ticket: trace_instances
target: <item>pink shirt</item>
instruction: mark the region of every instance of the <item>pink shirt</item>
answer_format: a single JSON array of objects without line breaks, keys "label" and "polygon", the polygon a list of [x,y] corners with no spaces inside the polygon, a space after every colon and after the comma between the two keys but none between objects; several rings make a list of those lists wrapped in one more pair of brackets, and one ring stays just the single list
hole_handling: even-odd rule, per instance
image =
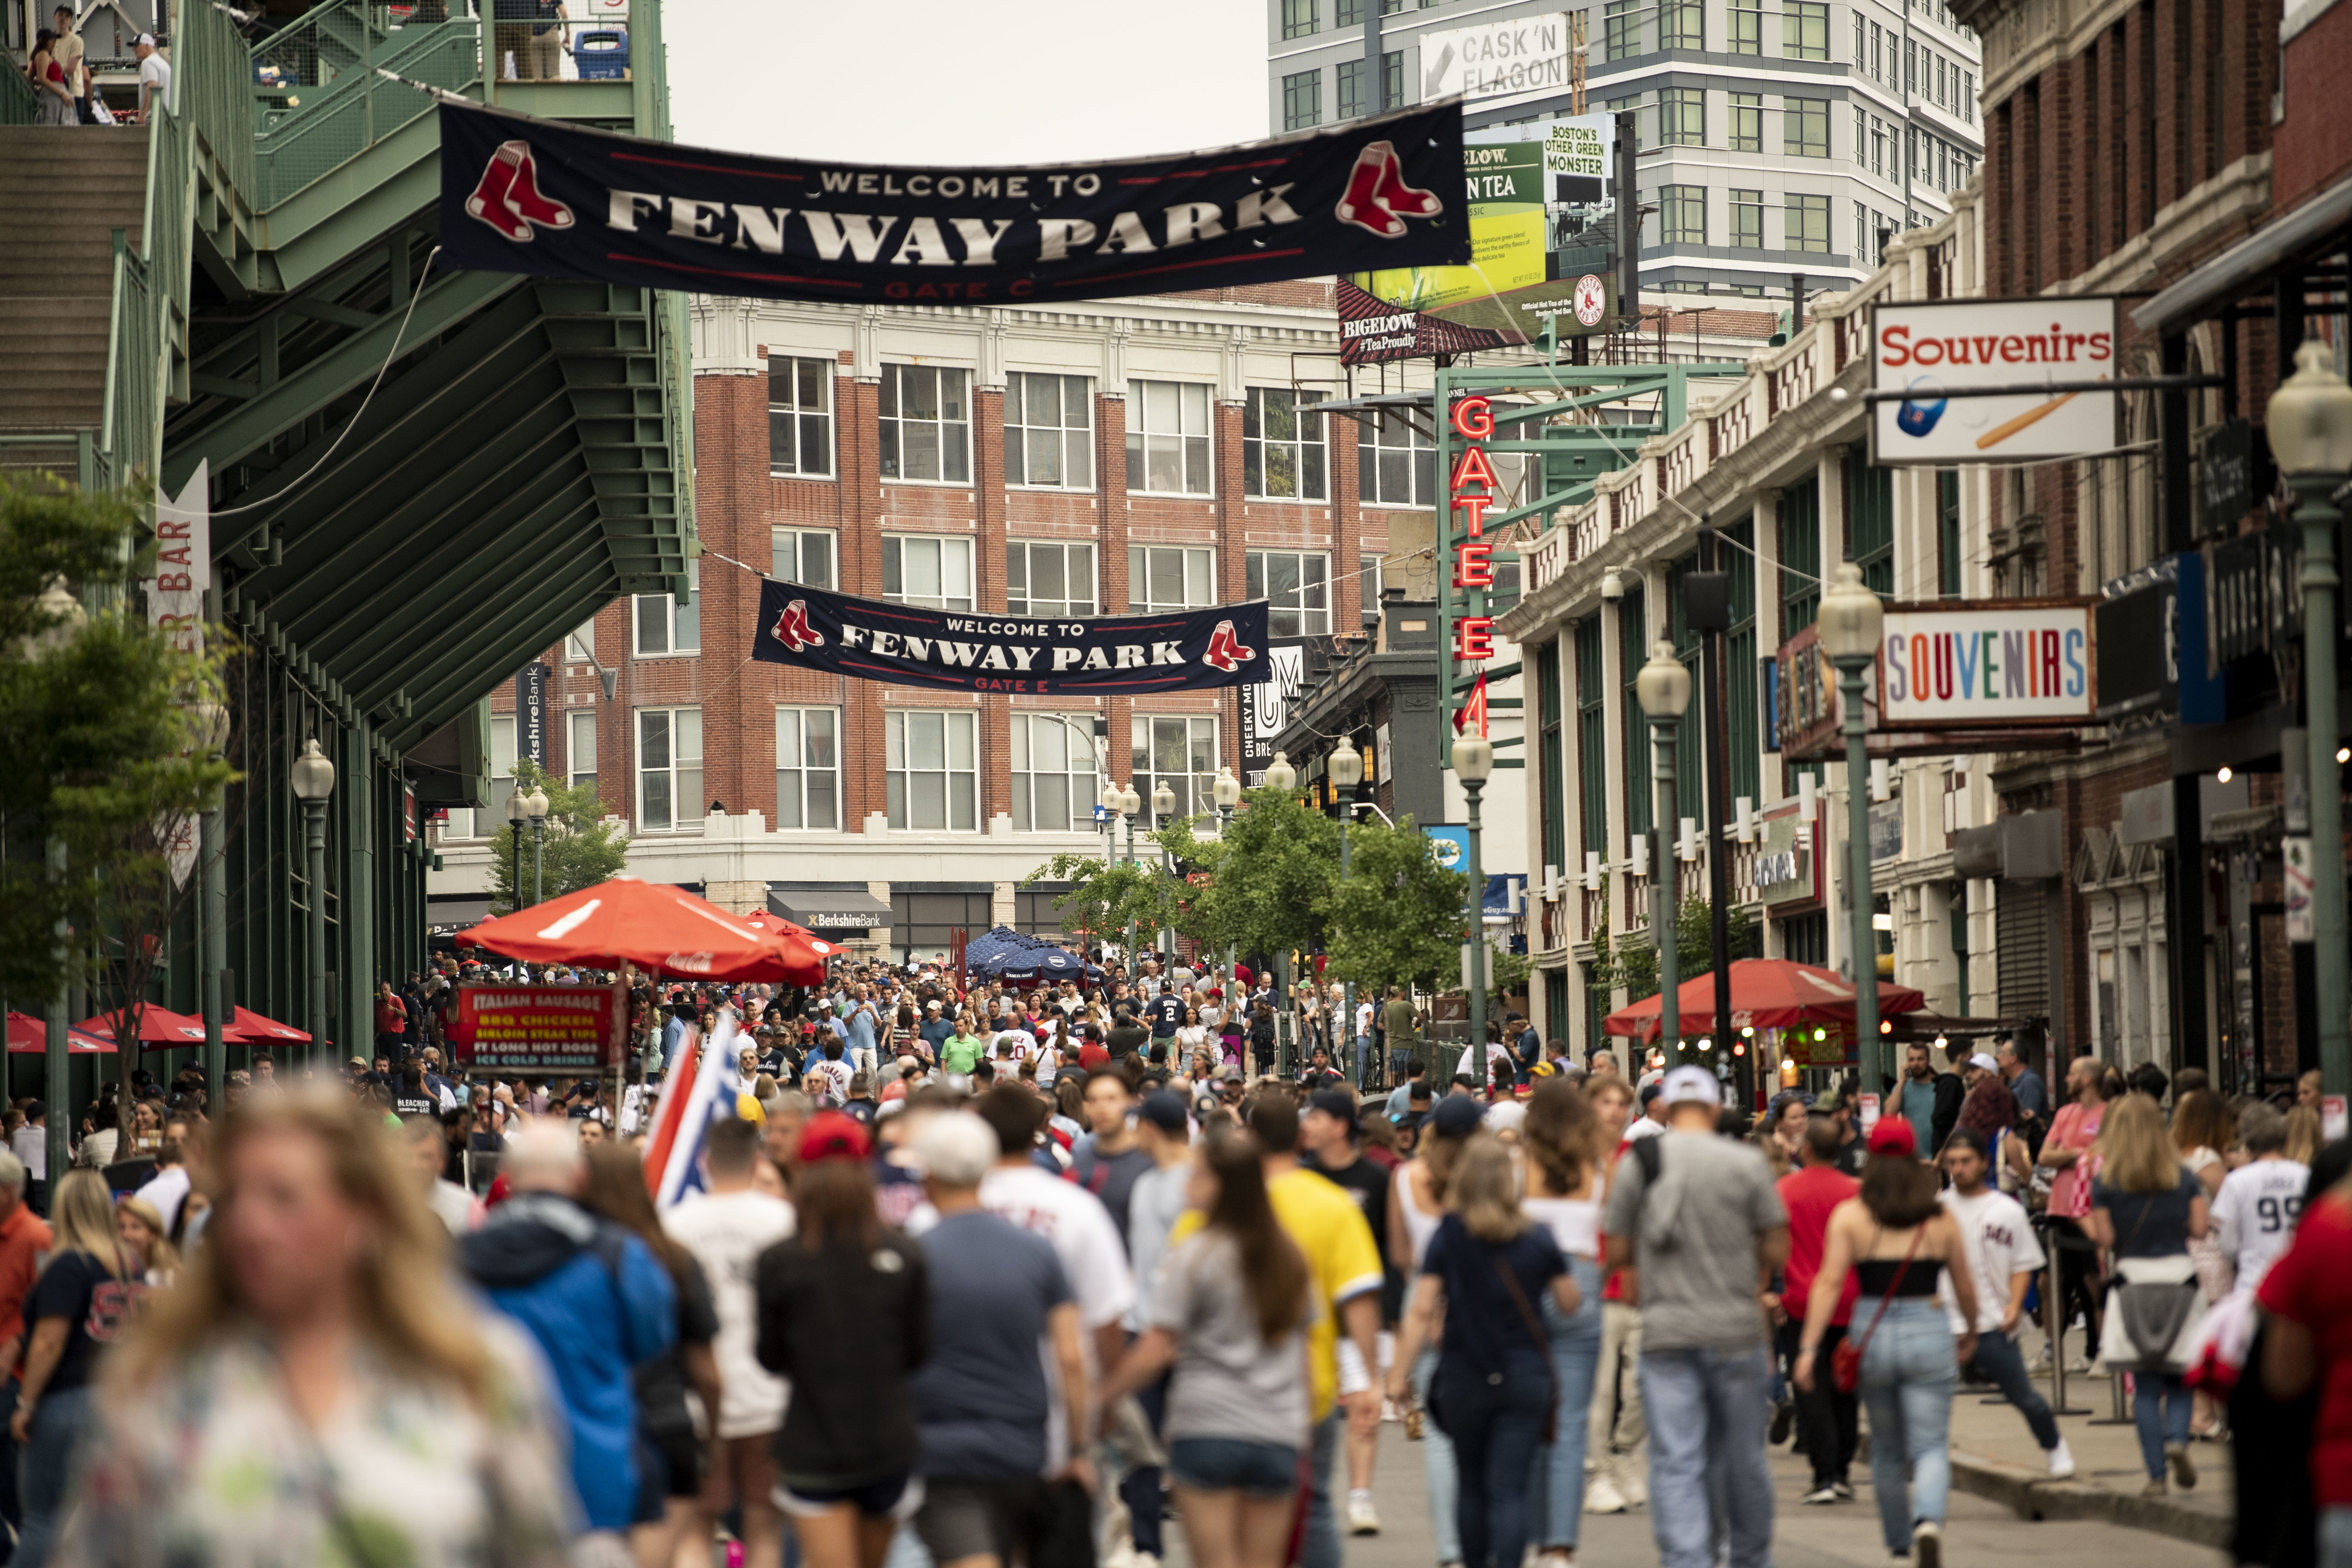
[{"label": "pink shirt", "polygon": [[[2044,1146],[2063,1149],[2087,1150],[2097,1138],[2104,1119],[2105,1103],[2087,1108],[2076,1101],[2057,1110]],[[2048,1213],[2079,1219],[2089,1213],[2092,1182],[2096,1171],[2095,1163],[2086,1158],[2059,1170],[2053,1178]]]}]

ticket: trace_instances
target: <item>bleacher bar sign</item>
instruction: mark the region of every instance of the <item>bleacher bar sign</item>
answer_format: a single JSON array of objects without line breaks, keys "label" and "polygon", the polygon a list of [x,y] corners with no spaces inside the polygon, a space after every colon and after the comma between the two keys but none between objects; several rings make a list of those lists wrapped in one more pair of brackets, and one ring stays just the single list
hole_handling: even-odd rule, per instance
[{"label": "bleacher bar sign", "polygon": [[452,1042],[456,1061],[492,1074],[588,1074],[613,1071],[623,1062],[626,1048],[627,995],[620,986],[594,987],[463,985],[457,988],[457,1010]]},{"label": "bleacher bar sign", "polygon": [[1888,729],[1979,728],[2092,723],[2097,705],[2092,602],[1990,601],[1916,608],[1890,605],[1885,614],[1878,690],[1880,723]]},{"label": "bleacher bar sign", "polygon": [[660,142],[447,100],[440,105],[440,237],[446,262],[460,267],[705,293],[786,299],[956,305],[1074,300],[1470,262],[1473,256],[1462,186],[1463,111],[1454,100],[1231,148],[1170,156],[1037,166],[906,167],[771,159]]},{"label": "bleacher bar sign", "polygon": [[[2097,455],[2120,444],[2121,396],[2084,386],[2119,374],[2116,303],[2113,298],[2007,299],[1967,299],[1876,305],[1873,316],[1872,379],[1871,460],[1877,465],[2011,464]],[[2028,388],[1994,394],[1973,392],[1971,388]]]},{"label": "bleacher bar sign", "polygon": [[752,653],[759,660],[866,679],[966,691],[1030,695],[1139,695],[1261,684],[1276,679],[1268,650],[1268,604],[1261,601],[1188,612],[1107,618],[1069,618],[940,612],[906,604],[866,601],[769,579],[763,582]]}]

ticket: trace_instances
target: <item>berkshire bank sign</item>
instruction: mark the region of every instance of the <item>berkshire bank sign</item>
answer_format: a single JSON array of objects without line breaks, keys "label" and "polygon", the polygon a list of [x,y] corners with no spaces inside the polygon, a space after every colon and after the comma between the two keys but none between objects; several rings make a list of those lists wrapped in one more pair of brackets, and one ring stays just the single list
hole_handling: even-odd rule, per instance
[{"label": "berkshire bank sign", "polygon": [[1238,147],[1172,156],[1031,167],[892,167],[775,160],[655,141],[446,100],[440,105],[440,238],[446,261],[460,267],[704,293],[785,299],[958,304],[1097,298],[1470,261],[1468,213],[1459,193],[1464,137],[1458,99]]}]

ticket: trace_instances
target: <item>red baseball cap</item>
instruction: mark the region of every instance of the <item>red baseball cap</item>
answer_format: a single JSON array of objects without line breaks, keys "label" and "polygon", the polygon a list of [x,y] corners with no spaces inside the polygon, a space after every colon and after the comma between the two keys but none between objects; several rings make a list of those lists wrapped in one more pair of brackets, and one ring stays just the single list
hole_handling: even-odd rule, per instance
[{"label": "red baseball cap", "polygon": [[825,1111],[812,1117],[803,1130],[797,1153],[798,1161],[807,1165],[829,1158],[864,1159],[871,1154],[871,1137],[856,1120],[837,1111]]},{"label": "red baseball cap", "polygon": [[1904,1117],[1882,1115],[1875,1124],[1867,1140],[1867,1151],[1872,1154],[1916,1158],[1917,1155],[1917,1140],[1912,1125]]}]

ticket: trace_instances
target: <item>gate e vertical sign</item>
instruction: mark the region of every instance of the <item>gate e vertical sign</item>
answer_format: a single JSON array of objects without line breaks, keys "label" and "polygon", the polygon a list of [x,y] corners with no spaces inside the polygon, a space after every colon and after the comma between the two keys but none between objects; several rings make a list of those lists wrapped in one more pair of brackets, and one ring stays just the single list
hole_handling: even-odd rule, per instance
[{"label": "gate e vertical sign", "polygon": [[[1484,538],[1484,518],[1498,490],[1496,476],[1483,444],[1493,436],[1494,423],[1490,399],[1481,393],[1454,399],[1449,414],[1452,430],[1466,444],[1449,474],[1450,511],[1461,515],[1462,530],[1458,538],[1449,526],[1453,589],[1469,592],[1468,613],[1454,619],[1451,656],[1457,665],[1481,665],[1494,659],[1493,617],[1486,612],[1485,594],[1495,583],[1491,542]],[[1479,670],[1471,692],[1454,722],[1457,731],[1474,722],[1481,737],[1488,734],[1485,671]],[[1449,680],[1448,695],[1458,686]]]}]

